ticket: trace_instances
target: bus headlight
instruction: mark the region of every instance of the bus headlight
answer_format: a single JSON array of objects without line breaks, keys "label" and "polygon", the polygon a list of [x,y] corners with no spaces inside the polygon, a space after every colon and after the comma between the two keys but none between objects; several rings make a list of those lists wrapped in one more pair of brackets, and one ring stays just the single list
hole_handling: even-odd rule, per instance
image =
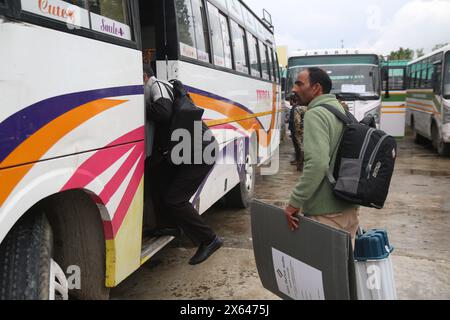
[{"label": "bus headlight", "polygon": [[376,124],[379,125],[380,123],[381,106],[377,106],[377,107],[372,109],[365,113],[364,117],[369,116],[367,115],[372,115],[375,120]]}]

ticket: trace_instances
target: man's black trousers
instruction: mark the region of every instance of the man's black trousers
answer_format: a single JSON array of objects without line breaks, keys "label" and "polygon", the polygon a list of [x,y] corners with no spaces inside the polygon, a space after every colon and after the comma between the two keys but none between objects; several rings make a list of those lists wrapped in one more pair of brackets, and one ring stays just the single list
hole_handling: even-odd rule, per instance
[{"label": "man's black trousers", "polygon": [[176,225],[181,228],[188,238],[189,238],[197,245],[202,243],[207,244],[211,243],[215,237],[214,231],[207,225],[194,207],[190,202],[190,200],[212,169],[214,165],[199,164],[201,165],[186,165],[184,164],[175,166],[164,160],[152,169],[146,179],[150,179],[149,183],[151,186],[152,198],[158,215],[159,221],[164,221],[164,225]]}]

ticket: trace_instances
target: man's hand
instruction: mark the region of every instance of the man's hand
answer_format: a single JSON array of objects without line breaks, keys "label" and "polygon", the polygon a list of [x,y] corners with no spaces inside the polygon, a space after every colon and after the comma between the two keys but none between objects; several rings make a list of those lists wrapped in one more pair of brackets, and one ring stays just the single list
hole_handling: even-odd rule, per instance
[{"label": "man's hand", "polygon": [[299,223],[299,219],[295,217],[300,211],[300,209],[298,208],[293,207],[290,205],[288,205],[285,210],[285,213],[290,230],[293,231],[298,228]]}]

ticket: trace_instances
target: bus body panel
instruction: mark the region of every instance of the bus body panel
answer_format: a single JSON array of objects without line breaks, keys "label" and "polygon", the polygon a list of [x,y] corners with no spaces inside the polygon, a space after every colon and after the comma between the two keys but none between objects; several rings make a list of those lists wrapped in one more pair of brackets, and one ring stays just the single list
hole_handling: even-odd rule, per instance
[{"label": "bus body panel", "polygon": [[442,105],[443,101],[439,95],[434,95],[433,90],[423,89],[415,89],[413,90],[408,90],[406,102],[407,108],[407,113],[408,125],[411,125],[411,119],[414,119],[414,126],[416,131],[423,136],[430,140],[432,139],[432,135],[431,130],[433,121],[436,123],[441,136],[445,130],[442,121],[442,114],[443,110]]},{"label": "bus body panel", "polygon": [[364,101],[359,100],[355,101],[345,101],[349,108],[349,110],[355,117],[359,121],[363,119],[366,114],[372,110],[377,109],[378,111],[381,107],[381,99],[376,99],[378,100]]},{"label": "bus body panel", "polygon": [[[0,90],[2,94],[2,106],[0,114],[0,179],[2,186],[0,193],[0,242],[4,238],[17,220],[35,204],[48,196],[68,190],[82,189],[92,194],[101,209],[107,252],[107,286],[114,286],[138,268],[140,263],[143,199],[144,147],[144,119],[141,53],[135,50],[19,22],[2,22],[0,26],[0,39],[9,45],[0,47],[0,61],[21,61],[21,63],[2,63],[0,67]],[[25,42],[28,48],[40,48],[33,51],[33,60],[26,57],[31,53],[22,47]]]},{"label": "bus body panel", "polygon": [[[444,142],[449,143],[450,143],[450,122],[448,123],[443,124],[442,131],[442,135]],[[450,99],[443,99],[443,106],[449,110],[450,110]]]},{"label": "bus body panel", "polygon": [[380,128],[388,134],[395,137],[402,137],[405,135],[406,107],[406,90],[395,90],[393,91],[389,91],[390,96],[388,99],[384,94],[382,101],[382,112],[380,124]]},{"label": "bus body panel", "polygon": [[[80,109],[74,116],[89,119],[109,110],[120,109],[135,128],[144,125],[143,92],[140,76],[142,69],[140,62],[141,53],[138,51],[48,29],[23,23],[12,22],[0,24],[0,37],[9,45],[0,47],[0,61],[20,61],[21,63],[2,63],[0,69],[1,78],[0,87],[3,102],[0,111],[0,118],[2,125],[0,132],[0,168],[44,160],[43,157],[21,156],[21,162],[5,161],[7,156],[26,139],[60,117]],[[107,116],[102,126],[92,127],[80,137],[75,145],[69,144],[60,151],[54,150],[49,156],[61,156],[104,147],[98,137],[104,135],[126,133],[123,122],[118,121],[122,116]],[[25,58],[29,51],[22,49],[25,42],[29,48],[40,48],[33,52],[33,59]],[[89,114],[81,110],[83,106],[87,109],[98,109]],[[110,143],[115,139],[112,135]],[[46,80],[41,79],[44,75]]]}]

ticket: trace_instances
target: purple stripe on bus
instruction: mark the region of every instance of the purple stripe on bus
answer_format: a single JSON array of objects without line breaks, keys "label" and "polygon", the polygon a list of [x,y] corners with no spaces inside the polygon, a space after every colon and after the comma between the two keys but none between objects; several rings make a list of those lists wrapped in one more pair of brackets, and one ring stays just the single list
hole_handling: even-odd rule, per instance
[{"label": "purple stripe on bus", "polygon": [[24,141],[44,126],[60,116],[82,105],[92,101],[104,98],[143,94],[144,90],[142,85],[129,86],[110,88],[73,93],[54,97],[41,101],[27,107],[12,115],[0,123],[0,163],[15,149]]}]

